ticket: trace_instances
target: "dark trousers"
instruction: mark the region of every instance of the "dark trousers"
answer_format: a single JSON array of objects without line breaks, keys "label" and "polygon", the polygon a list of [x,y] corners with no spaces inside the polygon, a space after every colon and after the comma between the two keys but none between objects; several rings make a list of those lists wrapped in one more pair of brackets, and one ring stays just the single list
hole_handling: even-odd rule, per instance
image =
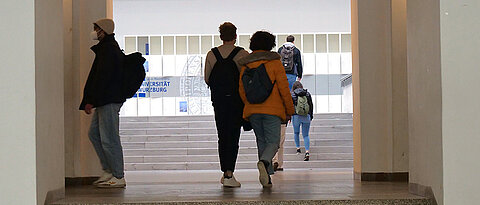
[{"label": "dark trousers", "polygon": [[238,153],[239,145],[239,141],[242,123],[243,105],[240,99],[234,99],[231,97],[221,97],[223,98],[218,98],[213,102],[215,117],[216,124],[218,136],[218,149],[220,161],[221,169],[224,173],[228,170],[233,172],[234,171]]}]

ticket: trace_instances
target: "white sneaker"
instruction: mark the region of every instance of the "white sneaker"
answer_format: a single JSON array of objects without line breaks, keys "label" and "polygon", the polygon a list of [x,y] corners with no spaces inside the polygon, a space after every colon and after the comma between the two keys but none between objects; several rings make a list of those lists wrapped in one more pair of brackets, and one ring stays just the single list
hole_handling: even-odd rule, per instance
[{"label": "white sneaker", "polygon": [[223,181],[223,183],[222,183],[224,187],[230,187],[232,188],[241,187],[241,184],[236,180],[234,176],[230,177],[232,178],[226,178],[222,177]]},{"label": "white sneaker", "polygon": [[98,185],[100,183],[105,182],[109,180],[113,177],[112,173],[106,172],[104,171],[101,177],[95,181],[94,180],[93,185]]},{"label": "white sneaker", "polygon": [[258,161],[257,163],[257,167],[259,172],[259,180],[262,185],[262,186],[267,187],[269,184],[269,176],[265,166],[263,162],[262,161]]},{"label": "white sneaker", "polygon": [[97,184],[97,187],[102,188],[122,188],[126,187],[126,182],[124,178],[119,179],[115,177],[112,177],[111,179],[105,182],[104,182]]}]

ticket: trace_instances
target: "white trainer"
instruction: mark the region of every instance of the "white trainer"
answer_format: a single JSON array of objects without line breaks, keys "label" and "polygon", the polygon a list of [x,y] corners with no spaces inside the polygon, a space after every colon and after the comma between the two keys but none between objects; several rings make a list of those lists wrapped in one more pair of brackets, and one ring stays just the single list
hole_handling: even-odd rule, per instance
[{"label": "white trainer", "polygon": [[259,180],[263,187],[268,187],[269,185],[269,176],[264,163],[262,161],[258,161],[257,163],[257,167],[259,172]]},{"label": "white trainer", "polygon": [[241,187],[241,183],[240,183],[236,180],[234,176],[230,177],[232,178],[223,178],[223,183],[222,183],[224,187],[228,187],[233,188]]},{"label": "white trainer", "polygon": [[98,185],[100,183],[105,182],[109,180],[113,177],[112,173],[106,172],[104,171],[101,177],[95,181],[94,180],[93,185]]},{"label": "white trainer", "polygon": [[104,182],[97,184],[97,187],[102,188],[122,188],[126,187],[126,183],[125,178],[117,179],[119,178],[113,177],[111,179],[105,182]]}]

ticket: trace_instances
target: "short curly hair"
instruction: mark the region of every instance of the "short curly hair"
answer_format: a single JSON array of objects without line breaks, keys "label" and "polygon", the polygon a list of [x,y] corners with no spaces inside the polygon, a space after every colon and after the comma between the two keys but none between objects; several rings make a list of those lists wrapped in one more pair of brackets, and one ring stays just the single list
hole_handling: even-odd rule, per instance
[{"label": "short curly hair", "polygon": [[276,45],[275,40],[275,36],[272,34],[266,31],[258,31],[254,33],[250,40],[250,44],[249,48],[253,51],[258,50],[264,50],[268,51],[272,50],[275,46]]},{"label": "short curly hair", "polygon": [[236,33],[237,29],[235,25],[230,22],[225,22],[219,26],[220,37],[222,41],[231,41],[235,40],[236,36]]},{"label": "short curly hair", "polygon": [[289,42],[294,42],[295,38],[293,35],[289,35],[288,37],[287,35],[286,41]]}]

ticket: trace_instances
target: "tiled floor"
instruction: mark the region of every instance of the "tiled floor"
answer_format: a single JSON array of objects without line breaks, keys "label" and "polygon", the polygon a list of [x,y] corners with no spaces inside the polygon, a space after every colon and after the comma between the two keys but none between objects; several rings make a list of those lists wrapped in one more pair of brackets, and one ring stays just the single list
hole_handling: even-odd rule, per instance
[{"label": "tiled floor", "polygon": [[[363,182],[352,180],[352,169],[337,169],[333,170],[286,170],[282,172],[277,172],[273,177],[273,189],[263,189],[258,181],[258,174],[256,170],[240,170],[235,173],[236,177],[242,184],[242,188],[223,188],[219,182],[221,175],[219,171],[198,171],[194,172],[170,171],[157,172],[153,171],[143,172],[127,172],[128,187],[124,189],[99,189],[92,186],[66,187],[66,198],[54,204],[108,204],[127,203],[131,204],[140,203],[167,202],[213,202],[264,201],[280,205],[280,201],[303,202],[303,204],[320,204],[318,200],[353,200],[358,202],[348,204],[378,204],[357,201],[367,199],[379,199],[384,200],[401,199],[406,201],[410,200],[414,203],[397,203],[391,200],[391,204],[420,204],[417,200],[422,198],[408,193],[408,183],[378,182]],[[315,203],[307,201],[315,199]],[[382,204],[389,204],[385,200]],[[335,205],[344,203],[331,203]]]}]

